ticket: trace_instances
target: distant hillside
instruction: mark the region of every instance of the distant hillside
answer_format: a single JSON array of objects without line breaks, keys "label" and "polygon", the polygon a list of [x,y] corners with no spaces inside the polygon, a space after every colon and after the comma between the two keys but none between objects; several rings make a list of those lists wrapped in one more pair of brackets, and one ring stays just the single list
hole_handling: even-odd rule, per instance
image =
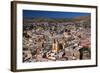
[{"label": "distant hillside", "polygon": [[67,18],[60,18],[56,19],[46,18],[39,17],[41,18],[23,18],[23,23],[26,24],[38,22],[38,23],[41,22],[55,23],[69,22],[77,23],[81,23],[84,27],[90,27],[91,21],[91,16],[79,16],[81,17],[69,18],[71,19]]},{"label": "distant hillside", "polygon": [[81,16],[79,17],[75,17],[73,20],[78,22],[83,20],[84,21],[90,21],[91,17],[92,16]]},{"label": "distant hillside", "polygon": [[80,21],[81,25],[82,23],[84,27],[91,27],[91,16],[79,16],[81,17],[77,17],[72,20],[76,23],[79,23]]}]

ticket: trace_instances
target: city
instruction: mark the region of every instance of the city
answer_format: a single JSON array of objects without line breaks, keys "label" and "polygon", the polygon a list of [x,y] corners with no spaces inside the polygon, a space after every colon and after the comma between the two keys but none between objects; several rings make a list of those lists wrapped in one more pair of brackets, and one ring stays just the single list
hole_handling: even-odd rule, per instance
[{"label": "city", "polygon": [[90,20],[90,16],[81,16],[80,18],[72,19],[74,20],[62,19],[58,18],[58,19],[38,18],[34,19],[24,19],[23,23],[23,62],[41,62],[56,61],[79,60],[84,60],[91,59],[91,31]]}]

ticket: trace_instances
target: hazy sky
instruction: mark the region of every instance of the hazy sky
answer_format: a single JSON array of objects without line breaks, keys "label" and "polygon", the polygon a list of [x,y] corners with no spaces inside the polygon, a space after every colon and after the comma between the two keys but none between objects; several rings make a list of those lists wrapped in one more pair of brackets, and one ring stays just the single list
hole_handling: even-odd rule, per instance
[{"label": "hazy sky", "polygon": [[37,17],[50,18],[71,18],[79,16],[83,16],[90,15],[90,13],[84,13],[80,12],[82,13],[78,12],[64,12],[50,11],[43,11],[29,10],[23,10],[23,17],[32,18]]}]

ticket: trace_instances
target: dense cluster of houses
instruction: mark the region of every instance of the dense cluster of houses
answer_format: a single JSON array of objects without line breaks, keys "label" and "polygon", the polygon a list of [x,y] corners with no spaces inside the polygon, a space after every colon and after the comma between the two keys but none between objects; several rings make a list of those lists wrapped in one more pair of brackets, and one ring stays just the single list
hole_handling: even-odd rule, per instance
[{"label": "dense cluster of houses", "polygon": [[37,22],[39,23],[34,23],[24,24],[23,29],[23,62],[37,62],[54,61],[59,61],[76,60],[81,60],[90,59],[91,57],[91,33],[90,28],[86,28],[82,27],[83,26],[79,23],[74,23],[70,22],[64,23],[56,23],[40,22],[41,23]]}]

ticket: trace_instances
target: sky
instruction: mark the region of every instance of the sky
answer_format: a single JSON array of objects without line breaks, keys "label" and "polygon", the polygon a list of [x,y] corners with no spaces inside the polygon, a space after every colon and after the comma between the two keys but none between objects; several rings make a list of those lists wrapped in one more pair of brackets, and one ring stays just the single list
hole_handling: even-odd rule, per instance
[{"label": "sky", "polygon": [[29,10],[23,10],[23,17],[26,18],[37,18],[41,17],[46,18],[72,18],[80,16],[86,16],[91,14],[89,13],[84,13],[80,12],[82,13],[78,12],[65,12],[51,11],[43,11]]}]

